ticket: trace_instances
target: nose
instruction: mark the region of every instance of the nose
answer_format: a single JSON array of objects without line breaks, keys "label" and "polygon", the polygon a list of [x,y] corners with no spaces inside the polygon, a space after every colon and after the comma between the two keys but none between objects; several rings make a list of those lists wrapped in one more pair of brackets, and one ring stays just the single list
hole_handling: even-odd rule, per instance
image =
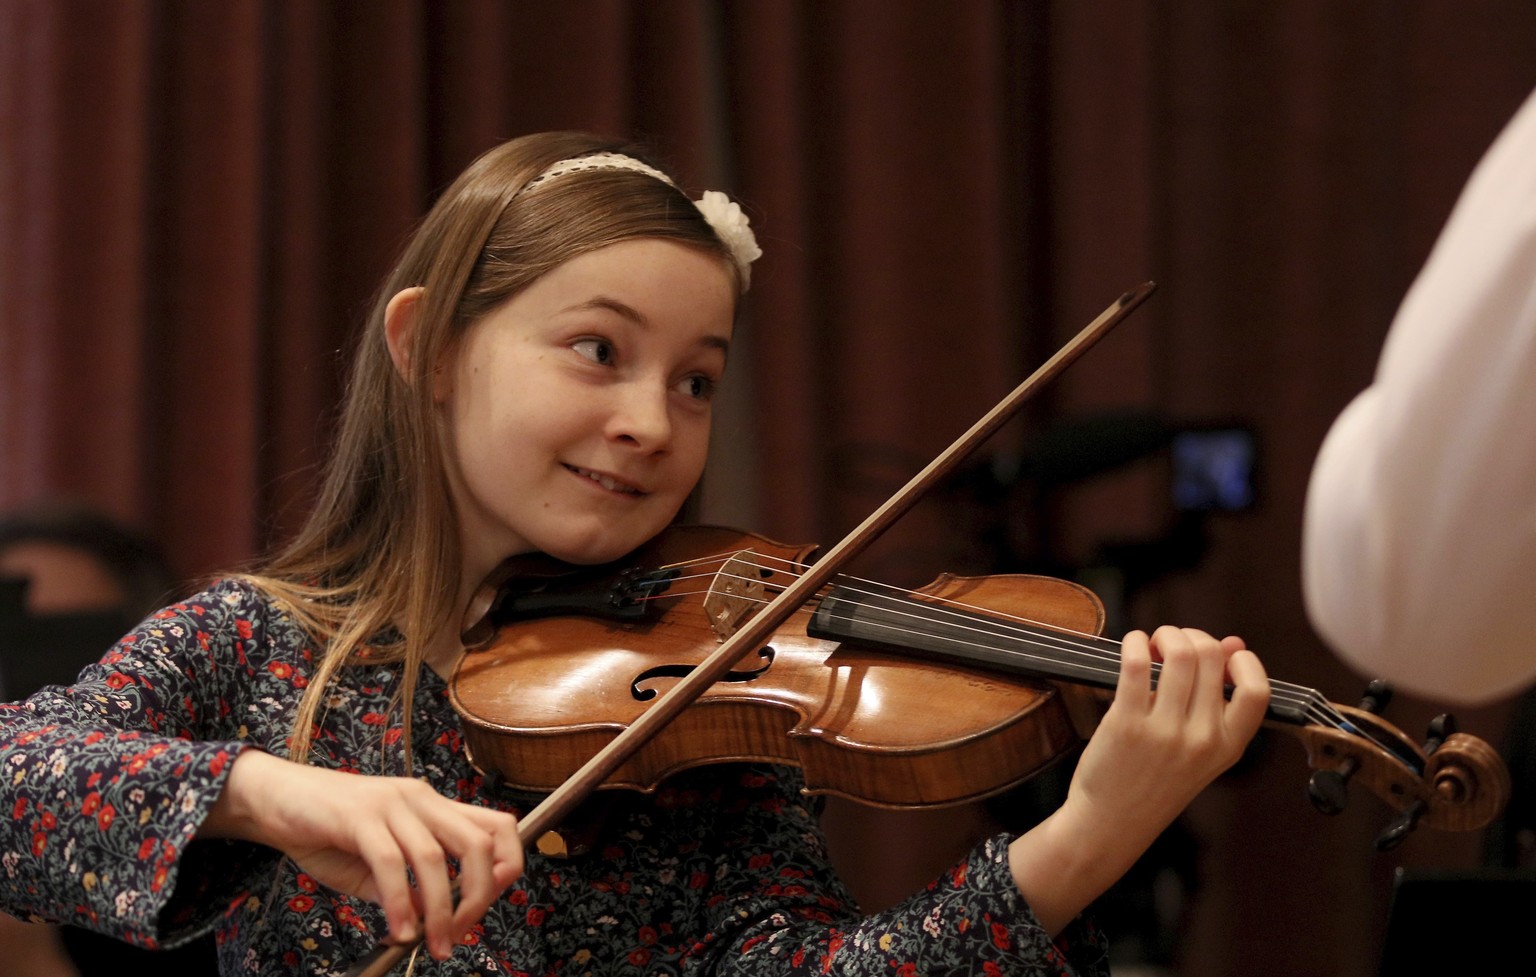
[{"label": "nose", "polygon": [[609,438],[631,445],[648,454],[666,451],[670,447],[673,433],[673,422],[670,411],[669,392],[665,382],[651,381],[622,384],[615,394],[615,398],[608,425]]}]

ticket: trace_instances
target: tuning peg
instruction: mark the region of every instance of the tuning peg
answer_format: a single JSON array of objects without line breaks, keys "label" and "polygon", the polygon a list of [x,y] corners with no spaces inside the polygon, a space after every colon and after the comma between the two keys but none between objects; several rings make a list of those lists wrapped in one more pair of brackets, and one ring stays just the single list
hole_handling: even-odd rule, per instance
[{"label": "tuning peg", "polygon": [[[1386,851],[1396,847],[1416,826],[1419,820],[1428,809],[1426,801],[1418,800],[1408,807],[1383,830],[1376,842],[1377,850]],[[1457,723],[1451,714],[1441,714],[1429,722],[1426,740],[1422,751],[1427,758],[1440,748],[1448,737],[1457,731]]]},{"label": "tuning peg", "polygon": [[[1347,759],[1338,770],[1320,770],[1313,773],[1308,782],[1308,795],[1315,807],[1321,812],[1328,815],[1337,815],[1347,807],[1349,780],[1359,768],[1358,760],[1352,757]],[[1391,701],[1393,692],[1389,684],[1379,679],[1370,681],[1363,694],[1358,708],[1378,715]]]},{"label": "tuning peg", "polygon": [[1417,800],[1407,808],[1384,829],[1376,840],[1375,847],[1380,851],[1388,851],[1398,846],[1416,826],[1419,819],[1427,810],[1427,804],[1421,800]]},{"label": "tuning peg", "polygon": [[1346,759],[1339,770],[1316,770],[1308,780],[1307,793],[1313,804],[1320,812],[1330,816],[1340,814],[1348,805],[1348,781],[1358,768],[1358,760],[1351,757]]},{"label": "tuning peg", "polygon": [[1442,714],[1437,716],[1429,723],[1426,742],[1423,747],[1423,752],[1426,757],[1433,754],[1444,742],[1449,736],[1457,732],[1457,723],[1452,714]]},{"label": "tuning peg", "polygon": [[1393,697],[1393,691],[1390,685],[1382,679],[1375,679],[1368,684],[1358,707],[1374,714],[1381,714],[1390,703]]}]

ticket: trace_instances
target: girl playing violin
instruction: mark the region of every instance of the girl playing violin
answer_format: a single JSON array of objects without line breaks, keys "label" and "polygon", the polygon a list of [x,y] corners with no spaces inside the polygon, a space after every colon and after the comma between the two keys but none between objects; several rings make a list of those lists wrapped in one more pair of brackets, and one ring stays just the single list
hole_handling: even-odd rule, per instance
[{"label": "girl playing violin", "polygon": [[[13,913],[76,923],[143,945],[170,945],[210,926],[217,932],[222,973],[339,974],[382,941],[426,942],[416,972],[441,974],[652,973],[1104,973],[1103,943],[1079,917],[1207,783],[1236,760],[1263,718],[1269,689],[1261,664],[1239,641],[1171,627],[1126,636],[1117,696],[1082,756],[1064,806],[1022,837],[996,836],[903,905],[862,918],[832,871],[797,769],[762,766],[702,767],[618,806],[590,853],[556,860],[522,845],[516,819],[534,800],[499,788],[466,760],[445,680],[460,652],[458,621],[475,587],[507,556],[539,552],[577,565],[614,561],[659,533],[675,516],[703,472],[712,408],[757,247],[741,210],[718,192],[693,202],[634,149],[573,133],[514,139],[479,158],[435,204],[380,293],[355,362],[337,445],[313,514],[294,541],[256,574],[236,576],[148,618],[73,685],[2,708],[5,829],[0,904]],[[1149,681],[1154,658],[1164,662],[1155,695]]]}]

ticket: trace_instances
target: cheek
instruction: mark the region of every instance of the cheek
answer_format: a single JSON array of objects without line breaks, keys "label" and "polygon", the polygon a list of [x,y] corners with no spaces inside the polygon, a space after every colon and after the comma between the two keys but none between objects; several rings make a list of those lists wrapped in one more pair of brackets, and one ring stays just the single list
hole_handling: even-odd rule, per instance
[{"label": "cheek", "polygon": [[482,377],[471,377],[461,373],[460,380],[442,411],[458,467],[475,487],[483,490],[487,484],[495,484],[521,469],[533,429],[519,413],[516,405],[506,395],[506,391],[484,382]]},{"label": "cheek", "polygon": [[707,462],[710,444],[711,426],[707,418],[698,423],[696,430],[690,431],[686,439],[686,446],[679,453],[684,459],[684,469],[689,478],[690,484],[697,482],[701,476]]}]

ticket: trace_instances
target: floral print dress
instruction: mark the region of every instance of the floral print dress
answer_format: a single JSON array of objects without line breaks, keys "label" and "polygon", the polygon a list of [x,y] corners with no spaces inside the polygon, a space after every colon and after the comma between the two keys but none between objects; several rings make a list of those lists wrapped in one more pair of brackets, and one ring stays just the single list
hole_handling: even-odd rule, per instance
[{"label": "floral print dress", "polygon": [[[384,919],[373,905],[326,889],[272,849],[253,844],[193,839],[240,750],[255,747],[283,756],[293,710],[309,679],[316,652],[311,639],[262,591],[228,580],[148,618],[69,688],[47,688],[24,702],[0,707],[0,802],[10,814],[0,847],[0,907],[22,917],[72,923],[143,946],[172,946],[212,927],[223,974],[339,975],[374,947]],[[1088,924],[1076,922],[1054,942],[1038,925],[1007,871],[1007,837],[990,838],[950,871],[896,908],[863,918],[829,866],[813,807],[799,791],[799,773],[789,768],[738,765],[707,768],[675,778],[652,796],[623,796],[609,810],[596,844],[585,854],[551,859],[529,850],[526,876],[500,898],[449,961],[419,960],[416,973],[440,975],[815,974],[884,975],[1108,973],[1102,939]],[[363,774],[400,773],[398,717],[388,709],[401,678],[398,665],[350,666],[331,690],[316,746],[316,764]],[[415,773],[447,796],[523,814],[538,798],[497,789],[466,761],[444,681],[424,667],[412,706]]]}]

